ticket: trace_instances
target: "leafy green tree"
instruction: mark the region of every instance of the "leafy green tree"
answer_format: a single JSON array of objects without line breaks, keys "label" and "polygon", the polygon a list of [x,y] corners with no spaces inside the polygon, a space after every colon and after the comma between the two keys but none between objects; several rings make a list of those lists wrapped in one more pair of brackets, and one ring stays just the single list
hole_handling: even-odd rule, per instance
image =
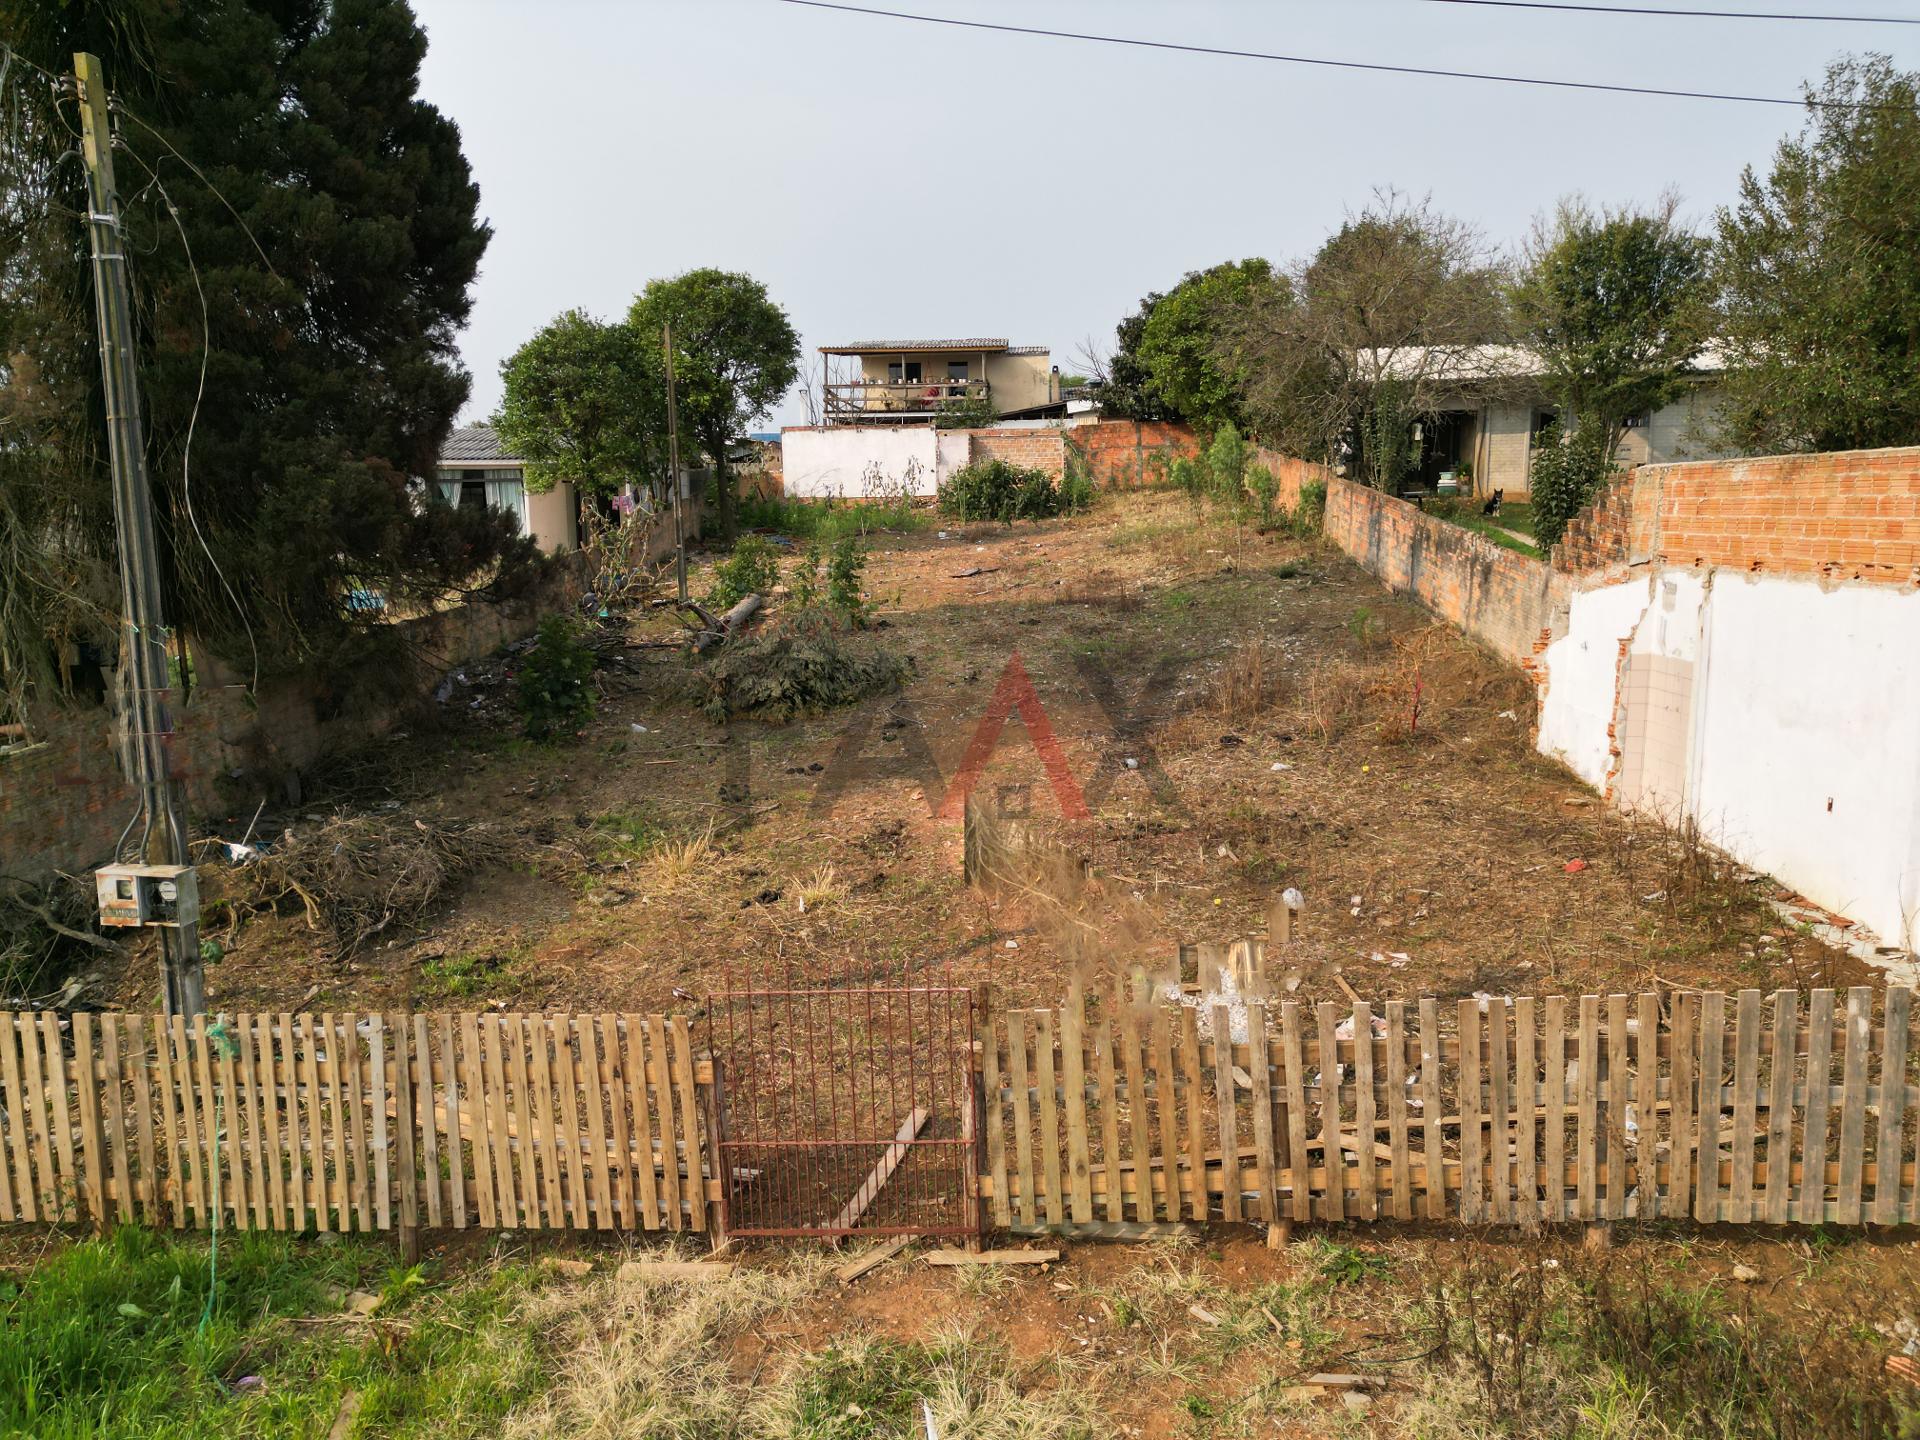
[{"label": "leafy green tree", "polygon": [[1092,365],[1096,372],[1093,387],[1104,416],[1145,422],[1178,420],[1178,413],[1151,387],[1152,376],[1140,352],[1150,316],[1165,297],[1160,292],[1151,292],[1143,298],[1135,312],[1120,321],[1116,328],[1116,347],[1106,362]]},{"label": "leafy green tree", "polygon": [[1615,435],[1597,414],[1582,415],[1570,432],[1551,425],[1535,441],[1530,470],[1530,493],[1535,539],[1548,548],[1559,541],[1567,524],[1590,503],[1617,468],[1613,458]]},{"label": "leafy green tree", "polygon": [[630,308],[628,323],[642,336],[658,336],[671,324],[675,364],[676,394],[680,423],[711,460],[717,475],[721,532],[730,541],[738,527],[738,509],[729,456],[757,419],[766,415],[798,378],[800,341],[785,311],[771,300],[764,285],[744,274],[703,267],[673,278],[649,282]]},{"label": "leafy green tree", "polygon": [[1288,295],[1285,279],[1276,275],[1269,261],[1256,258],[1218,265],[1189,275],[1155,304],[1143,325],[1137,353],[1150,389],[1176,415],[1202,430],[1243,421],[1241,399],[1246,381],[1246,366],[1233,336],[1222,332],[1221,319],[1231,308],[1248,306],[1256,297],[1284,304]]},{"label": "leafy green tree", "polygon": [[643,486],[664,481],[666,474],[666,403],[662,349],[625,322],[603,323],[577,309],[562,314],[522,345],[501,367],[504,384],[502,403],[492,422],[502,440],[525,460],[528,489],[545,491],[561,480],[572,481],[588,494],[612,495],[626,485]]},{"label": "leafy green tree", "polygon": [[1593,420],[1607,432],[1609,453],[1618,442],[1627,417],[1661,408],[1683,392],[1711,325],[1706,243],[1676,223],[1677,200],[1669,195],[1654,211],[1595,211],[1578,199],[1563,201],[1551,219],[1537,224],[1511,295],[1518,337],[1545,362],[1548,383],[1565,412]]},{"label": "leafy green tree", "polygon": [[[357,675],[379,612],[349,611],[343,601],[353,587],[379,588],[396,607],[472,586],[512,587],[533,573],[537,557],[506,514],[419,505],[415,477],[427,478],[470,384],[454,347],[489,233],[455,124],[416,95],[426,38],[405,0],[77,0],[61,5],[9,2],[0,8],[0,32],[27,60],[63,73],[79,48],[101,54],[114,99],[137,347],[164,578],[175,623],[247,671],[256,648],[261,668]],[[114,550],[86,245],[77,221],[86,204],[66,122],[48,114],[7,128],[0,222],[10,233],[0,280],[0,384],[11,392],[5,408],[32,423],[0,444],[11,456],[30,451],[38,502],[23,520],[77,552],[110,563]],[[0,564],[0,613],[23,621],[4,640],[9,651],[64,628],[61,608],[85,604]],[[29,94],[16,63],[8,99]]]},{"label": "leafy green tree", "polygon": [[1799,135],[1781,140],[1765,178],[1750,167],[1742,177],[1739,201],[1718,214],[1715,265],[1723,306],[1728,369],[1722,422],[1729,438],[1750,452],[1824,450],[1913,444],[1920,440],[1920,72],[1898,71],[1883,55],[1837,61],[1807,94],[1808,116]]}]

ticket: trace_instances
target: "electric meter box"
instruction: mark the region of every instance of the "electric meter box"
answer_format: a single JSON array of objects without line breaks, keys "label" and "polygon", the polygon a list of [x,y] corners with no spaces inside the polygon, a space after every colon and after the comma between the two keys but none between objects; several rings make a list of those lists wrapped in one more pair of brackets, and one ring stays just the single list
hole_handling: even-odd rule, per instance
[{"label": "electric meter box", "polygon": [[100,924],[114,927],[177,926],[195,923],[198,918],[197,876],[191,867],[147,865],[109,865],[95,871]]}]

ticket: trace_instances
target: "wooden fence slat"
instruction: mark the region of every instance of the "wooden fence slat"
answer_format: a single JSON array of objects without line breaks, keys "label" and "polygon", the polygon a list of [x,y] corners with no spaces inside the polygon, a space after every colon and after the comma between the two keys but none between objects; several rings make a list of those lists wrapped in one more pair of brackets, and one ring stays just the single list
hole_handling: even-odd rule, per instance
[{"label": "wooden fence slat", "polygon": [[685,1210],[682,1203],[678,1155],[679,1141],[675,1122],[666,1024],[664,1017],[656,1014],[648,1017],[648,1031],[650,1042],[650,1071],[655,1081],[655,1093],[661,1140],[662,1170],[661,1200],[666,1212],[666,1224],[673,1232],[686,1229]]},{"label": "wooden fence slat", "polygon": [[1215,1096],[1222,1170],[1222,1221],[1237,1223],[1242,1216],[1242,1191],[1237,1122],[1237,1087],[1233,1072],[1233,1052],[1230,1008],[1224,1004],[1215,1004],[1212,1009]]},{"label": "wooden fence slat", "polygon": [[[564,1167],[567,1207],[565,1215],[556,1214],[547,1222],[559,1229],[569,1225],[578,1230],[589,1227],[590,1171],[582,1154],[578,1085],[570,1017],[559,1016],[550,1021],[554,1045],[551,1064],[558,1093],[558,1131]],[[671,1091],[663,1020],[658,1059],[661,1069],[660,1098],[663,1112],[671,1112]],[[665,1162],[676,1173],[676,1209],[678,1200],[677,1159],[670,1147]]]},{"label": "wooden fence slat", "polygon": [[478,1017],[469,1014],[461,1016],[459,1025],[461,1044],[458,1066],[462,1092],[462,1107],[468,1118],[468,1132],[471,1149],[471,1173],[475,1209],[481,1227],[494,1227],[497,1214],[493,1184],[493,1167],[490,1150],[491,1126],[490,1108],[485,1086],[483,1049],[479,1034]]},{"label": "wooden fence slat", "polygon": [[1148,1123],[1149,1105],[1141,1057],[1141,1040],[1134,1003],[1124,980],[1117,979],[1114,988],[1114,1022],[1127,1091],[1127,1157],[1135,1178],[1134,1219],[1149,1222],[1154,1218],[1154,1199],[1152,1185],[1152,1131]]},{"label": "wooden fence slat", "polygon": [[1404,1001],[1390,999],[1385,1006],[1387,1025],[1387,1085],[1391,1199],[1390,1214],[1396,1220],[1412,1219],[1411,1166],[1408,1129],[1407,1050]]},{"label": "wooden fence slat", "polygon": [[151,1223],[159,1224],[166,1208],[153,1113],[154,1057],[150,1035],[155,1035],[158,1026],[143,1015],[129,1014],[126,1018],[125,1033],[131,1065],[137,1152],[142,1176],[137,1191],[141,1208]]},{"label": "wooden fence slat", "polygon": [[[1171,1023],[1167,1008],[1157,997],[1152,997],[1149,1029],[1155,1085],[1154,1105],[1157,1112],[1159,1161],[1163,1182],[1164,1219],[1169,1223],[1179,1221],[1182,1214],[1180,1150],[1180,1137]],[[1146,1218],[1155,1218],[1151,1209]]]},{"label": "wooden fence slat", "polygon": [[1629,1060],[1628,997],[1624,994],[1609,994],[1606,1008],[1606,1084],[1607,1106],[1606,1141],[1607,1167],[1603,1213],[1609,1219],[1625,1218],[1628,1184],[1627,1118],[1631,1077]]},{"label": "wooden fence slat", "polygon": [[[587,1118],[587,1138],[590,1148],[589,1174],[592,1180],[592,1191],[597,1227],[604,1230],[615,1228],[612,1188],[608,1171],[608,1133],[596,1017],[584,1014],[577,1021],[580,1067]],[[688,1156],[690,1170],[695,1164],[690,1123]]]},{"label": "wooden fence slat", "polygon": [[1803,1175],[1798,1218],[1802,1223],[1819,1224],[1824,1219],[1826,1187],[1825,1168],[1830,1126],[1832,1042],[1835,991],[1824,988],[1812,991],[1809,997],[1808,1028],[1808,1052],[1801,1150]]},{"label": "wooden fence slat", "polygon": [[1443,1126],[1442,1049],[1437,1001],[1429,996],[1419,1001],[1421,1063],[1422,1119],[1426,1213],[1429,1218],[1440,1219],[1448,1215]]},{"label": "wooden fence slat", "polygon": [[201,1129],[185,1018],[176,1014],[165,1021],[169,1034],[169,1091],[178,1098],[180,1131],[174,1163],[186,1177],[182,1210],[186,1208],[190,1199],[193,1225],[204,1226],[208,1223],[200,1144]]},{"label": "wooden fence slat", "polygon": [[1181,1065],[1186,1087],[1185,1091],[1187,1158],[1187,1181],[1189,1197],[1189,1218],[1198,1223],[1205,1223],[1209,1214],[1202,1079],[1197,1008],[1183,1004],[1178,1011],[1181,1029]]},{"label": "wooden fence slat", "polygon": [[1772,1048],[1769,1081],[1769,1118],[1764,1212],[1767,1223],[1779,1225],[1790,1219],[1794,1082],[1797,1057],[1797,992],[1783,989],[1774,991],[1771,1018]]},{"label": "wooden fence slat", "polygon": [[1526,996],[1514,1000],[1514,1083],[1512,1101],[1515,1117],[1515,1175],[1514,1220],[1524,1226],[1533,1227],[1541,1218],[1541,1180],[1538,1152],[1539,1058],[1537,1046],[1537,1005],[1534,997]]},{"label": "wooden fence slat", "polygon": [[1567,1191],[1565,1170],[1566,1090],[1567,1073],[1565,996],[1547,996],[1544,1005],[1542,1049],[1544,1102],[1542,1155],[1544,1176],[1544,1217],[1558,1223],[1568,1218]]},{"label": "wooden fence slat", "polygon": [[661,1226],[659,1188],[655,1173],[653,1130],[648,1098],[644,1021],[640,1015],[630,1013],[622,1016],[622,1058],[631,1108],[636,1191],[640,1228],[653,1231]]},{"label": "wooden fence slat", "polygon": [[445,1225],[444,1196],[441,1168],[441,1129],[438,1117],[445,1112],[440,1089],[436,1084],[431,1029],[428,1015],[419,1012],[413,1016],[413,1047],[416,1068],[416,1102],[414,1116],[423,1144],[423,1187],[427,1204],[427,1224],[434,1229]]},{"label": "wooden fence slat", "polygon": [[671,1022],[673,1045],[673,1066],[681,1103],[681,1132],[684,1138],[687,1173],[686,1194],[691,1228],[698,1233],[707,1229],[706,1189],[702,1181],[702,1148],[699,1142],[699,1107],[695,1089],[691,1031],[686,1015],[674,1015]]},{"label": "wooden fence slat", "polygon": [[468,1168],[467,1150],[463,1142],[463,1109],[455,1023],[452,1014],[442,1013],[437,1020],[445,1099],[445,1122],[449,1221],[455,1229],[464,1229],[469,1221],[466,1191]]},{"label": "wooden fence slat", "polygon": [[231,1228],[246,1228],[251,1197],[243,1121],[244,1098],[240,1083],[239,1068],[240,1045],[235,1030],[236,1018],[223,1012],[208,1033],[219,1086],[215,1116],[218,1157],[215,1163],[222,1180],[221,1227],[229,1226],[223,1211],[232,1210]]},{"label": "wooden fence slat", "polygon": [[1374,1056],[1374,1037],[1371,1009],[1365,1001],[1354,1003],[1352,1018],[1354,1035],[1355,1153],[1357,1168],[1357,1196],[1354,1213],[1360,1218],[1372,1219],[1378,1216],[1377,1176],[1378,1164],[1375,1148],[1378,1138]]},{"label": "wooden fence slat", "polygon": [[[114,1211],[118,1221],[131,1222],[136,1213],[129,1160],[129,1132],[124,1101],[124,1067],[119,1016],[104,1013],[99,1019],[104,1075],[103,1079],[106,1136],[114,1196]],[[0,1166],[0,1202],[4,1202],[4,1214],[11,1219],[11,1196],[4,1193],[4,1168]],[[91,1084],[92,1076],[84,1076],[85,1083]]]},{"label": "wooden fence slat", "polygon": [[[254,1016],[254,1031],[257,1038],[256,1055],[256,1079],[260,1086],[261,1108],[265,1114],[262,1135],[266,1150],[267,1182],[273,1227],[278,1229],[296,1228],[289,1213],[287,1161],[288,1145],[281,1117],[281,1076],[283,1048],[277,1040],[276,1015],[262,1012]],[[288,1088],[288,1102],[292,1102],[292,1091]]]},{"label": "wooden fence slat", "polygon": [[233,1017],[230,1030],[239,1052],[237,1058],[241,1115],[244,1121],[245,1137],[242,1158],[249,1171],[248,1187],[254,1228],[260,1230],[272,1228],[272,1211],[261,1065],[258,1041],[258,1015],[250,1012],[243,1012]]},{"label": "wooden fence slat", "polygon": [[377,1228],[383,1231],[392,1229],[392,1173],[389,1149],[388,1097],[390,1088],[388,1078],[389,1048],[385,1017],[375,1012],[369,1015],[370,1096],[373,1197],[373,1211]]},{"label": "wooden fence slat", "polygon": [[1721,1119],[1724,1107],[1724,994],[1708,991],[1701,996],[1697,1118],[1699,1141],[1695,1162],[1696,1178],[1695,1219],[1709,1223],[1719,1220],[1722,1201],[1719,1183],[1719,1154]]},{"label": "wooden fence slat", "polygon": [[1579,999],[1577,1064],[1574,1102],[1577,1116],[1576,1197],[1575,1218],[1591,1222],[1601,1218],[1598,1177],[1600,1132],[1598,1111],[1601,1064],[1600,1025],[1600,996],[1583,994]]},{"label": "wooden fence slat", "polygon": [[1497,1223],[1511,1223],[1513,1218],[1511,1169],[1512,1127],[1510,1104],[1508,1022],[1509,1002],[1506,997],[1496,997],[1489,1003],[1486,1015],[1487,1027],[1489,1114],[1490,1207],[1492,1219]]},{"label": "wooden fence slat", "polygon": [[[290,1020],[298,1035],[297,1063],[291,1065],[289,1088],[290,1133],[301,1150],[296,1152],[295,1163],[301,1175],[302,1200],[296,1228],[304,1229],[310,1220],[318,1234],[328,1230],[328,1209],[324,1178],[323,1106],[312,1014],[302,1014]],[[298,1093],[303,1085],[306,1097],[304,1111],[300,1108]],[[300,1121],[304,1114],[304,1138]]]},{"label": "wooden fence slat", "polygon": [[[1024,1010],[1014,1009],[1005,1012],[1012,1091],[1015,1155],[1014,1169],[1021,1178],[1019,1210],[1021,1224],[1030,1227],[1039,1224],[1036,1181],[1038,1169],[1032,1143],[1032,1107],[1029,1088],[1028,1044],[1029,1040],[1027,1015]],[[1041,1096],[1043,1105],[1051,1106],[1051,1095]],[[1163,1069],[1159,1073],[1164,1081],[1167,1072]]]},{"label": "wooden fence slat", "polygon": [[[1003,1228],[1012,1224],[1012,1208],[1008,1190],[1008,1159],[1006,1149],[1006,1105],[1009,1097],[1024,1105],[1024,1096],[1005,1097],[1003,1093],[996,1012],[990,987],[984,987],[977,1025],[984,1094],[985,1139],[989,1173],[993,1181],[992,1211],[995,1223]],[[1119,1189],[1117,1167],[1110,1162],[1115,1191]]]},{"label": "wooden fence slat", "polygon": [[1484,1183],[1484,1123],[1483,1116],[1481,1015],[1478,1000],[1468,999],[1457,1002],[1457,1021],[1460,1055],[1458,1063],[1461,1165],[1460,1218],[1470,1223],[1485,1220],[1487,1213]]},{"label": "wooden fence slat", "polygon": [[284,1095],[283,1118],[275,1119],[282,1149],[280,1156],[288,1228],[297,1234],[306,1228],[304,1161],[300,1121],[298,1064],[299,1056],[298,1038],[291,1012],[281,1012],[268,1018],[269,1033],[278,1037],[273,1049],[276,1059],[276,1089]]},{"label": "wooden fence slat", "polygon": [[224,1229],[230,1225],[225,1211],[237,1200],[224,1159],[221,1140],[224,1122],[230,1127],[230,1106],[223,1112],[221,1097],[214,1084],[215,1069],[212,1037],[207,1015],[194,1015],[191,1035],[199,1099],[198,1108],[203,1144],[203,1159],[207,1180],[207,1213],[201,1223]]},{"label": "wooden fence slat", "polygon": [[1867,1076],[1871,1041],[1872,991],[1865,987],[1853,987],[1848,990],[1843,1058],[1839,1167],[1835,1220],[1842,1224],[1858,1224],[1862,1217],[1862,1189],[1864,1162]]},{"label": "wooden fence slat", "polygon": [[636,1228],[634,1178],[626,1096],[623,1081],[624,1069],[618,1016],[609,1014],[595,1017],[594,1024],[600,1027],[599,1059],[601,1077],[607,1097],[611,1159],[610,1177],[613,1191],[613,1210],[620,1228],[630,1231]]},{"label": "wooden fence slat", "polygon": [[1049,1226],[1064,1226],[1068,1220],[1064,1197],[1058,1115],[1060,1104],[1056,1083],[1054,1020],[1051,1010],[1034,1011],[1036,1030],[1035,1055],[1038,1073],[1039,1111],[1041,1127],[1041,1158],[1044,1165],[1046,1188],[1046,1221]]},{"label": "wooden fence slat", "polygon": [[37,1165],[40,1219],[51,1222],[63,1218],[59,1176],[55,1168],[52,1143],[54,1122],[46,1073],[43,1025],[51,1016],[16,1015],[15,1024],[21,1041],[26,1071],[27,1111]]},{"label": "wooden fence slat", "polygon": [[564,1048],[565,1020],[545,1015],[530,1016],[528,1034],[530,1046],[529,1078],[532,1133],[523,1137],[523,1144],[534,1156],[541,1185],[534,1198],[544,1227],[563,1229],[566,1225],[560,1168],[559,1136],[555,1116],[556,1098],[554,1084],[553,1053],[556,1047],[556,1026],[559,1032],[559,1047]]},{"label": "wooden fence slat", "polygon": [[[403,1015],[385,1029],[391,1037],[394,1109],[396,1118],[394,1150],[394,1172],[397,1219],[403,1235],[403,1245],[409,1247],[414,1243],[419,1223],[420,1179],[418,1169],[418,1114],[414,1068],[413,1031]],[[431,1090],[430,1080],[423,1088]]]},{"label": "wooden fence slat", "polygon": [[1747,1223],[1753,1219],[1756,1134],[1758,1123],[1758,1083],[1762,993],[1747,987],[1736,994],[1734,1048],[1733,1138],[1730,1188],[1726,1218],[1736,1223]]},{"label": "wooden fence slat", "polygon": [[1637,1007],[1634,1063],[1636,1135],[1633,1142],[1638,1194],[1637,1213],[1642,1219],[1663,1214],[1660,1201],[1658,1167],[1659,996],[1653,993],[1640,993],[1637,998]]},{"label": "wooden fence slat", "polygon": [[496,1214],[503,1229],[531,1223],[521,1212],[515,1190],[514,1159],[509,1132],[509,1100],[507,1086],[507,1069],[502,1050],[508,1022],[503,1015],[482,1016],[481,1036],[484,1059],[484,1088],[488,1128],[487,1147],[491,1157]]},{"label": "wooden fence slat", "polygon": [[1911,993],[1906,987],[1891,986],[1885,991],[1883,1048],[1880,1065],[1880,1117],[1875,1147],[1876,1179],[1872,1218],[1877,1224],[1890,1225],[1899,1223],[1906,1088],[1906,1079]]},{"label": "wooden fence slat", "polygon": [[81,1194],[81,1214],[103,1229],[111,1219],[104,1175],[104,1153],[106,1143],[99,1107],[99,1090],[95,1081],[96,1017],[90,1013],[75,1012],[70,1017],[75,1050],[74,1069],[79,1128],[79,1157],[84,1177],[84,1187]]},{"label": "wooden fence slat", "polygon": [[[524,1228],[540,1228],[542,1222],[538,1167],[538,1148],[534,1119],[534,1101],[529,1058],[535,1031],[544,1025],[544,1017],[517,1012],[504,1017],[504,1034],[509,1040],[506,1069],[512,1097],[509,1112],[514,1133],[513,1145],[517,1162],[509,1171],[518,1176],[518,1211]],[[573,1071],[568,1035],[570,1021],[563,1018],[558,1022],[563,1058],[561,1068],[571,1095]],[[578,1153],[582,1136],[576,1125],[568,1125],[571,1153]]]},{"label": "wooden fence slat", "polygon": [[1266,1005],[1258,1000],[1248,1000],[1247,1005],[1252,1117],[1261,1200],[1260,1215],[1270,1226],[1285,1217],[1280,1205],[1276,1172],[1269,1039]]},{"label": "wooden fence slat", "polygon": [[1097,1021],[1088,1021],[1092,1034],[1102,1149],[1102,1169],[1106,1178],[1105,1209],[1107,1221],[1116,1222],[1124,1220],[1124,1214],[1117,1078],[1114,1050],[1114,1026],[1112,1017],[1104,1012],[1111,1006],[1102,1006],[1102,1013]]},{"label": "wooden fence slat", "polygon": [[1321,1002],[1316,1006],[1318,1049],[1318,1075],[1321,1153],[1327,1176],[1326,1192],[1323,1198],[1322,1218],[1339,1221],[1345,1218],[1345,1164],[1341,1146],[1340,1101],[1341,1075],[1337,1044],[1338,1010],[1332,1002]]},{"label": "wooden fence slat", "polygon": [[1287,1000],[1281,1006],[1281,1038],[1286,1102],[1287,1152],[1292,1220],[1305,1221],[1312,1219],[1311,1159],[1308,1147],[1305,1058],[1302,1044],[1299,1003]]},{"label": "wooden fence slat", "polygon": [[34,1222],[39,1216],[34,1189],[31,1153],[34,1128],[30,1119],[35,1109],[35,1102],[23,1083],[21,1069],[19,1015],[8,1013],[0,1027],[0,1084],[4,1085],[10,1123],[6,1137],[12,1171],[17,1219]]},{"label": "wooden fence slat", "polygon": [[1067,1155],[1070,1177],[1073,1221],[1079,1225],[1094,1219],[1090,1186],[1088,1121],[1085,1096],[1084,1014],[1084,994],[1078,979],[1070,983],[1067,1003],[1060,1013],[1063,1080],[1066,1089]]}]

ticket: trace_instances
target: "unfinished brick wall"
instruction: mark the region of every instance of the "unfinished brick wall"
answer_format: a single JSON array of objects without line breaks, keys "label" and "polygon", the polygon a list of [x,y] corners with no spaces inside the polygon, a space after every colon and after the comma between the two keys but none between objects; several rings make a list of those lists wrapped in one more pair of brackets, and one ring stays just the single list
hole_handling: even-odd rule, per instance
[{"label": "unfinished brick wall", "polygon": [[1576,572],[1651,561],[1693,568],[1726,568],[1761,574],[1798,575],[1889,584],[1920,584],[1920,446],[1894,449],[1690,462],[1640,467],[1611,484],[1588,510],[1574,520],[1552,556],[1557,569]]},{"label": "unfinished brick wall", "polygon": [[1253,462],[1267,467],[1274,475],[1278,484],[1275,505],[1290,511],[1298,507],[1303,486],[1316,483],[1327,487],[1335,478],[1329,467],[1261,447],[1255,447]]},{"label": "unfinished brick wall", "polygon": [[1057,480],[1063,476],[1065,468],[1064,431],[1056,426],[1037,429],[1014,430],[1004,429],[974,429],[969,431],[969,463],[998,459],[1012,465],[1040,469]]},{"label": "unfinished brick wall", "polygon": [[1190,427],[1182,423],[1112,420],[1074,427],[1064,432],[1066,441],[1097,485],[1103,488],[1136,488],[1165,481],[1165,470],[1175,457],[1199,455],[1203,443]]},{"label": "unfinished brick wall", "polygon": [[1429,516],[1405,501],[1339,478],[1329,478],[1325,535],[1390,589],[1404,593],[1513,662],[1529,667],[1557,626],[1564,624],[1571,583],[1545,564],[1499,546],[1473,532]]}]

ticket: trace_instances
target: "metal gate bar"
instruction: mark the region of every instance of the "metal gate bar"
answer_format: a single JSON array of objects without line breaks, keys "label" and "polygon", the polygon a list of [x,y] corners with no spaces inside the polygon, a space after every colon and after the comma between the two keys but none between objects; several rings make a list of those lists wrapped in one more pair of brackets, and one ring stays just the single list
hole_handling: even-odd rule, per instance
[{"label": "metal gate bar", "polygon": [[726,1085],[721,1170],[728,1178],[727,1233],[738,1236],[973,1235],[979,1230],[973,1048],[974,992],[954,984],[875,983],[854,973],[850,964],[838,973],[811,976],[789,966],[776,983],[746,982],[714,994],[709,1011],[710,1041]]}]

